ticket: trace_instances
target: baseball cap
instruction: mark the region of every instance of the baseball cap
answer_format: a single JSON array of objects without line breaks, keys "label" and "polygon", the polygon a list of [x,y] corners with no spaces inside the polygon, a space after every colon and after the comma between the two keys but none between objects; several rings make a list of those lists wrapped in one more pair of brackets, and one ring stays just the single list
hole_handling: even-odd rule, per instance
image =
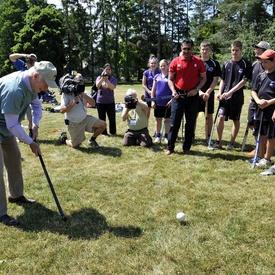
[{"label": "baseball cap", "polygon": [[256,58],[266,60],[271,59],[275,59],[275,51],[268,49],[270,50],[266,50],[265,52]]},{"label": "baseball cap", "polygon": [[52,63],[48,61],[42,61],[38,62],[35,62],[34,67],[37,73],[42,76],[50,88],[58,88],[57,83],[56,85],[55,79],[57,74],[57,70],[56,69]]},{"label": "baseball cap", "polygon": [[258,48],[267,50],[270,49],[270,44],[269,43],[264,41],[261,41],[257,44],[255,44],[251,45],[255,48]]}]

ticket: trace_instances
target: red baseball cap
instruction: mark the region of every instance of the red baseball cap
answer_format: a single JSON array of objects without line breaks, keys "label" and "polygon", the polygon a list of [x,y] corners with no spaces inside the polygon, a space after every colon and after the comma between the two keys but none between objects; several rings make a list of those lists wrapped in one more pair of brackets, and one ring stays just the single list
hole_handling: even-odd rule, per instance
[{"label": "red baseball cap", "polygon": [[266,60],[271,59],[275,59],[275,51],[269,49],[269,50],[264,51],[261,55],[256,58],[258,59]]}]

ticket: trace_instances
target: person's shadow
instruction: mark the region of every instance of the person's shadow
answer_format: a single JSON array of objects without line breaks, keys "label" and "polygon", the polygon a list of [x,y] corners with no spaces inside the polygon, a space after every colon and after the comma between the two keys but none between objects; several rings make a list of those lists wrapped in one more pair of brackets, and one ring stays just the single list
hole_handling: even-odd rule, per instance
[{"label": "person's shadow", "polygon": [[70,238],[75,239],[97,239],[101,235],[107,232],[112,233],[118,237],[125,238],[139,238],[142,234],[142,230],[138,227],[130,226],[132,225],[113,227],[109,226],[104,216],[95,209],[91,208],[85,208],[75,212],[68,216],[66,222],[62,220],[58,212],[48,209],[39,203],[34,203],[36,204],[28,205],[22,204],[25,210],[24,214],[23,214],[17,218],[20,223],[18,227],[19,228],[24,231],[46,231],[55,232],[62,235],[66,235]]}]

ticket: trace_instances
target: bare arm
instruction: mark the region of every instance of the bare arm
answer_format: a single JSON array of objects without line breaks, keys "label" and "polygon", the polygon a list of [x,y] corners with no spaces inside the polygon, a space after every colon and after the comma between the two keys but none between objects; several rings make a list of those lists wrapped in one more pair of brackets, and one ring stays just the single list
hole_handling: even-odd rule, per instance
[{"label": "bare arm", "polygon": [[95,106],[95,100],[84,92],[80,94],[82,95],[81,96],[84,98],[85,98],[85,99],[90,105]]},{"label": "bare arm", "polygon": [[174,74],[170,73],[168,75],[168,85],[170,89],[172,92],[172,97],[175,99],[177,99],[179,96],[177,92],[176,91],[174,84]]},{"label": "bare arm", "polygon": [[242,79],[238,84],[233,87],[227,92],[225,92],[222,96],[223,99],[227,99],[231,97],[232,97],[233,93],[237,91],[242,88],[242,87],[246,85],[247,81],[247,79]]},{"label": "bare arm", "polygon": [[60,109],[60,113],[64,114],[65,113],[70,111],[75,105],[79,103],[78,98],[78,96],[74,97],[73,103],[69,105],[62,105]]},{"label": "bare arm", "polygon": [[146,91],[151,97],[151,90],[149,90],[146,83],[147,82],[147,78],[144,74],[143,76],[142,81],[142,86],[145,92]]},{"label": "bare arm", "polygon": [[9,58],[11,62],[16,62],[16,60],[23,57],[24,58],[25,58],[29,55],[28,54],[20,53],[13,53],[15,54],[11,54],[10,53]]}]

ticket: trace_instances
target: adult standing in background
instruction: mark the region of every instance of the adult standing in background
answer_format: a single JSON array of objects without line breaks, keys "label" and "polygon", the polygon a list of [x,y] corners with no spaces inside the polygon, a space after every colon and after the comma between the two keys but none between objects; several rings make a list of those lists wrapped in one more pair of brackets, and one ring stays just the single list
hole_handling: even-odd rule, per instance
[{"label": "adult standing in background", "polygon": [[[12,53],[14,54],[10,54],[9,58],[10,60],[13,64],[17,71],[24,71],[32,67],[37,60],[37,56],[35,54],[31,53],[32,54],[18,53]],[[32,126],[33,128],[32,121],[32,117],[31,110],[30,106],[27,110],[26,114],[27,114],[29,132],[29,136],[32,137]],[[25,61],[27,62],[25,62],[20,58],[25,58]]]},{"label": "adult standing in background", "polygon": [[[151,91],[153,86],[153,82],[155,75],[156,75],[162,72],[161,71],[158,67],[159,64],[158,61],[157,57],[155,55],[151,55],[148,61],[148,69],[144,71],[142,81],[142,86],[144,90],[144,96],[145,100],[149,98],[151,98]],[[147,102],[148,108],[149,106],[148,118],[149,120],[150,115],[151,101]]]},{"label": "adult standing in background", "polygon": [[[116,135],[117,130],[116,129],[116,119],[115,102],[114,91],[116,87],[117,83],[117,79],[113,76],[112,75],[112,69],[110,64],[106,63],[103,68],[101,75],[97,77],[96,82],[96,87],[98,88],[97,101],[96,99],[97,106],[98,116],[100,120],[106,121],[106,115],[108,116],[109,122],[109,133],[112,135]],[[106,128],[101,135],[108,135],[107,130]]]},{"label": "adult standing in background", "polygon": [[198,112],[202,112],[206,113],[206,118],[205,116],[206,121],[205,132],[206,144],[208,144],[208,140],[210,136],[213,123],[214,104],[215,94],[214,90],[218,83],[219,78],[221,75],[221,68],[219,62],[211,58],[210,59],[210,55],[212,50],[210,43],[207,41],[203,41],[200,45],[200,49],[201,57],[205,65],[207,78],[206,82],[203,86],[199,92],[200,99],[199,102],[199,108]]},{"label": "adult standing in background", "polygon": [[193,56],[194,42],[190,39],[184,39],[181,46],[182,54],[171,61],[169,68],[168,84],[172,92],[173,99],[171,108],[170,129],[168,135],[168,141],[167,150],[165,151],[165,155],[169,155],[174,152],[175,144],[183,115],[185,115],[186,120],[185,129],[185,138],[183,142],[182,149],[185,154],[191,154],[190,150],[192,142],[195,126],[198,111],[199,99],[199,92],[205,83],[206,81],[206,70],[202,59],[194,55]]}]

